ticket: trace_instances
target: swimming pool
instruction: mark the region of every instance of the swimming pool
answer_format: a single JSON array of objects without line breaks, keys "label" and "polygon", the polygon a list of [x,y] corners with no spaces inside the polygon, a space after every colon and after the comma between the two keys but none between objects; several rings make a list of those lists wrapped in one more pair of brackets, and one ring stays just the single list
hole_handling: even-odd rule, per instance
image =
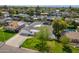
[{"label": "swimming pool", "polygon": [[76,32],[76,30],[74,29],[66,29],[63,31],[68,32]]}]

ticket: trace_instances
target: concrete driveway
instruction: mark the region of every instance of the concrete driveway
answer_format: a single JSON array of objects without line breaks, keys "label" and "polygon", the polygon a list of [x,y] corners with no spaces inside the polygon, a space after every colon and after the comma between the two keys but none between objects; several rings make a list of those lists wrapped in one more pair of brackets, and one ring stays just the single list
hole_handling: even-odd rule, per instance
[{"label": "concrete driveway", "polygon": [[[23,48],[19,48],[22,43],[28,38],[30,38],[32,37],[20,35],[21,30],[20,32],[8,40],[3,47],[0,48],[0,52],[35,52],[37,52],[29,49]],[[33,28],[33,26],[39,23],[40,25],[40,22],[35,22],[29,26],[27,26],[27,28],[31,28],[29,29]],[[23,30],[23,29],[22,28],[22,30]],[[23,51],[23,50],[24,50],[25,51]]]},{"label": "concrete driveway", "polygon": [[21,44],[28,38],[29,38],[31,37],[23,36],[18,33],[19,34],[17,34],[11,38],[6,42],[6,46],[7,45],[14,47],[20,47]]}]

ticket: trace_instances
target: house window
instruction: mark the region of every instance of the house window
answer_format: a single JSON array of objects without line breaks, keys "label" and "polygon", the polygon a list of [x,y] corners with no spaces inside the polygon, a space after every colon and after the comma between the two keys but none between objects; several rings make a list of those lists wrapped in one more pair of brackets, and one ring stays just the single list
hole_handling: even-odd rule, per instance
[{"label": "house window", "polygon": [[71,43],[72,42],[75,43],[79,43],[79,40],[77,39],[72,39]]}]

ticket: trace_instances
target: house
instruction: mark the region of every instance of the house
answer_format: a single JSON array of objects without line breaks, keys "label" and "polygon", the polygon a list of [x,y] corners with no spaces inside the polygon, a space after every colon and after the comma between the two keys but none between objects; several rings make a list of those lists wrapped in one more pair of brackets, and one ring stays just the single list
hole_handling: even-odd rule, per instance
[{"label": "house", "polygon": [[64,17],[66,17],[70,16],[70,13],[65,11],[63,12],[61,12]]},{"label": "house", "polygon": [[19,30],[23,28],[25,26],[25,22],[21,21],[12,21],[8,23],[4,28],[6,30],[15,32],[19,32]]},{"label": "house", "polygon": [[4,18],[1,18],[0,20],[0,24],[1,24],[5,25],[7,22],[8,21],[12,21],[12,18],[8,17]]},{"label": "house", "polygon": [[52,16],[62,16],[62,12],[61,14],[60,10],[56,10],[52,12]]},{"label": "house", "polygon": [[74,20],[76,21],[75,22],[78,24],[79,24],[79,18]]},{"label": "house", "polygon": [[68,32],[64,34],[70,39],[68,40],[72,43],[79,43],[79,32]]},{"label": "house", "polygon": [[31,17],[35,20],[47,18],[47,16],[42,15],[36,16],[38,15],[34,15]]},{"label": "house", "polygon": [[2,13],[4,17],[8,17],[10,15],[9,12],[3,11]]},{"label": "house", "polygon": [[18,13],[20,14],[16,14],[12,15],[13,19],[21,20],[20,19],[20,17],[24,17],[25,19],[29,19],[31,17],[27,14]]},{"label": "house", "polygon": [[41,13],[41,15],[46,16],[49,14],[47,13]]},{"label": "house", "polygon": [[20,35],[29,36],[34,36],[35,34],[36,33],[40,31],[35,29],[30,29],[26,28],[28,29],[22,29],[20,33]]},{"label": "house", "polygon": [[53,17],[51,16],[47,16],[47,20],[49,21],[53,20]]},{"label": "house", "polygon": [[12,17],[12,19],[16,20],[20,20],[20,19],[19,15],[15,14],[13,14]]}]

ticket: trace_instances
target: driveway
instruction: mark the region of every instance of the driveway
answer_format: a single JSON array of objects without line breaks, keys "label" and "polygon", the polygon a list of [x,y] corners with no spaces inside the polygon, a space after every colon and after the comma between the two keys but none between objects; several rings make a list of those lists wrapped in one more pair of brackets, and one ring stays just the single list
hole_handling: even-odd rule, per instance
[{"label": "driveway", "polygon": [[[8,40],[3,47],[0,48],[0,52],[38,52],[30,49],[20,48],[19,48],[22,43],[28,38],[32,38],[28,36],[24,36],[20,35],[21,30],[20,32]],[[26,26],[27,28],[32,29],[35,25],[40,24],[42,23],[40,22],[36,22],[32,23],[30,26]],[[23,29],[22,28],[22,30],[23,30]]]},{"label": "driveway", "polygon": [[7,45],[14,47],[20,47],[21,44],[28,38],[29,38],[31,37],[23,36],[18,33],[19,34],[17,34],[11,38],[6,42],[6,46]]}]

